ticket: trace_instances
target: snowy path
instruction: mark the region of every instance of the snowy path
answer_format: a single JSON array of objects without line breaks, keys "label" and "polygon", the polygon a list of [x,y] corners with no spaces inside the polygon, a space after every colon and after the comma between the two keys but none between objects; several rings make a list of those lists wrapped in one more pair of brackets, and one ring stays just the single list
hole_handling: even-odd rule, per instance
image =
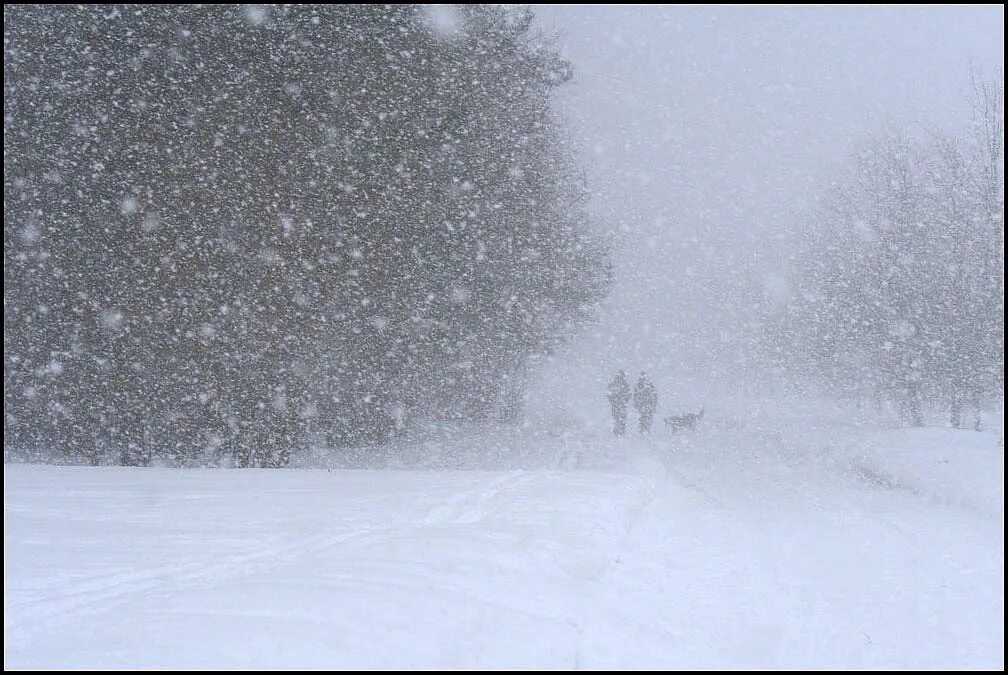
[{"label": "snowy path", "polygon": [[[834,451],[810,452],[820,438],[750,428],[647,443],[585,440],[623,469],[567,471],[193,471],[5,466],[5,667],[390,666],[499,667],[796,666],[1000,666],[1003,662],[1003,480],[999,499],[957,500],[871,472]],[[1004,461],[991,435],[948,436],[943,441],[965,439],[977,462]]]}]

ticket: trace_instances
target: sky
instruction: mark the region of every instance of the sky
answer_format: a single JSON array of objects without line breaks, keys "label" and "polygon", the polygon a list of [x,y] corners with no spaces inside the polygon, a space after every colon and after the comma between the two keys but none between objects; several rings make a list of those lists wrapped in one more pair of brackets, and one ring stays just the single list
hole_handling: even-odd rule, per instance
[{"label": "sky", "polygon": [[599,323],[561,352],[555,362],[564,371],[588,369],[597,380],[618,367],[656,370],[660,379],[687,372],[738,372],[749,356],[747,318],[754,303],[781,301],[791,291],[788,267],[801,215],[844,169],[867,136],[889,127],[921,134],[932,128],[955,130],[969,119],[970,68],[1003,73],[1004,6],[836,7],[587,6],[557,5],[536,7],[542,30],[555,35],[561,50],[573,63],[575,76],[559,96],[559,105],[587,167],[587,181],[601,226],[615,235],[615,287],[603,307]]}]

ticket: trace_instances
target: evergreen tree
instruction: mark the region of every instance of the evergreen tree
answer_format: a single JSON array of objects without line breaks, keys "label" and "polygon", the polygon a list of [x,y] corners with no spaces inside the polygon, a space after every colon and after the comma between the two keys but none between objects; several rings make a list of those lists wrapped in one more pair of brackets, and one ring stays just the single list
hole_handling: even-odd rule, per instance
[{"label": "evergreen tree", "polygon": [[225,461],[258,466],[284,465],[292,449],[320,434],[340,443],[381,440],[390,430],[389,406],[406,405],[421,416],[486,419],[529,355],[547,351],[585,319],[609,283],[605,244],[591,231],[583,187],[551,103],[552,92],[570,77],[570,67],[533,28],[532,13],[467,5],[436,15],[418,6],[235,7],[212,6],[21,6],[5,8],[5,441],[11,447],[57,447],[96,462],[109,453],[128,463],[159,457],[182,463]]}]

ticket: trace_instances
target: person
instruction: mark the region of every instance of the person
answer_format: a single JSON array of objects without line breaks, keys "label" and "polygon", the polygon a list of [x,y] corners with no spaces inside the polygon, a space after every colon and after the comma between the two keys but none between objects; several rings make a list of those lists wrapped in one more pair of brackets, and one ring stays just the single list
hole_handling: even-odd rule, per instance
[{"label": "person", "polygon": [[657,395],[655,386],[649,379],[644,371],[642,371],[634,389],[633,398],[634,405],[639,414],[639,429],[641,433],[649,433],[657,405]]},{"label": "person", "polygon": [[624,371],[620,370],[612,379],[609,384],[608,391],[608,396],[614,421],[614,435],[621,436],[625,434],[626,426],[627,408],[630,397],[630,388]]}]

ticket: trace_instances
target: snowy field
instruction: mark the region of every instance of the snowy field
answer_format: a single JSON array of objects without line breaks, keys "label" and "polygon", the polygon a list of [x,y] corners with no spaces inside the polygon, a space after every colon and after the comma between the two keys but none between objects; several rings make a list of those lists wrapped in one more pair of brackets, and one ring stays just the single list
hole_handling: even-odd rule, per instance
[{"label": "snowy field", "polygon": [[[599,431],[505,442],[471,437],[473,465],[497,457],[501,470],[395,469],[190,470],[5,465],[4,667],[519,667],[574,668],[638,667],[1003,667],[1003,449],[999,427],[985,433],[936,428],[913,430],[782,420],[761,424],[759,415],[733,416],[721,411],[693,434],[613,441]],[[440,463],[449,466],[465,442],[457,438]]]}]

